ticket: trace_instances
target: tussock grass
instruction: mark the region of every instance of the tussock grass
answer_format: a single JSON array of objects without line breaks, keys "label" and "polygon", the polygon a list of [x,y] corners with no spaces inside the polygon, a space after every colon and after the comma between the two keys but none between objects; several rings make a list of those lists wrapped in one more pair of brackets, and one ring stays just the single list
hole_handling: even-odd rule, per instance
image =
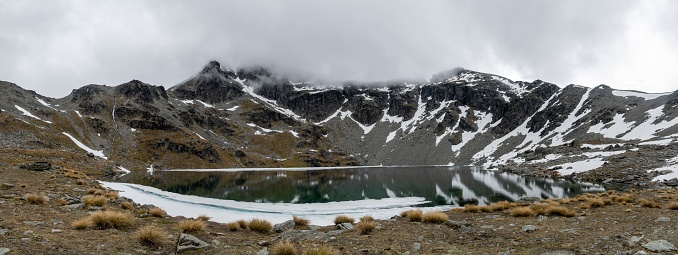
[{"label": "tussock grass", "polygon": [[362,222],[374,221],[374,218],[371,216],[367,215],[360,218],[361,223]]},{"label": "tussock grass", "polygon": [[202,221],[208,221],[212,218],[210,216],[204,215],[200,215],[195,219]]},{"label": "tussock grass", "polygon": [[107,198],[112,201],[117,200],[119,197],[119,193],[116,191],[109,191],[111,192],[107,192],[103,195]]},{"label": "tussock grass", "polygon": [[91,178],[81,172],[70,169],[62,169],[64,176],[75,179],[91,179]]},{"label": "tussock grass", "polygon": [[510,215],[516,217],[528,217],[533,215],[534,213],[534,211],[529,207],[517,207],[510,209],[509,212]]},{"label": "tussock grass", "polygon": [[541,203],[537,203],[529,205],[529,207],[533,212],[534,214],[539,215],[545,215],[547,214],[547,210],[550,206],[549,204]]},{"label": "tussock grass", "polygon": [[130,214],[125,212],[109,211],[98,211],[88,216],[92,222],[94,227],[101,229],[111,229],[109,228],[121,229],[129,227],[133,224],[134,216]]},{"label": "tussock grass", "polygon": [[84,197],[83,201],[86,206],[97,206],[101,207],[105,205],[107,202],[107,198],[103,196],[97,195],[92,195]]},{"label": "tussock grass", "polygon": [[597,207],[601,207],[605,205],[605,201],[603,199],[599,198],[590,198],[586,200],[586,201],[589,207],[593,208]]},{"label": "tussock grass", "polygon": [[296,227],[305,227],[309,226],[310,222],[310,220],[306,219],[301,217],[293,216],[293,222],[294,222]]},{"label": "tussock grass", "polygon": [[99,190],[97,189],[91,188],[87,190],[87,193],[90,194],[94,194]]},{"label": "tussock grass", "polygon": [[421,221],[422,214],[423,214],[421,210],[419,209],[411,209],[413,210],[408,210],[401,213],[401,216],[404,217],[408,218],[411,221],[416,222]]},{"label": "tussock grass", "polygon": [[135,232],[135,239],[143,245],[157,247],[162,246],[166,242],[167,238],[167,233],[158,227],[154,226],[145,226]]},{"label": "tussock grass", "polygon": [[446,222],[449,218],[448,215],[443,212],[435,211],[430,211],[432,212],[427,212],[422,215],[421,221],[425,223],[433,223],[437,224]]},{"label": "tussock grass", "polygon": [[72,227],[75,229],[85,229],[93,226],[93,223],[89,217],[86,217],[81,219],[73,221],[71,224],[71,228]]},{"label": "tussock grass", "polygon": [[355,221],[355,219],[345,215],[340,215],[336,217],[334,221],[335,224],[348,223],[349,223],[353,224]]},{"label": "tussock grass", "polygon": [[65,199],[61,198],[58,200],[57,199],[57,203],[62,206],[64,206],[68,204],[68,203]]},{"label": "tussock grass", "polygon": [[339,253],[338,251],[328,246],[324,246],[325,245],[316,248],[312,248],[306,251],[305,251],[304,255],[338,255]]},{"label": "tussock grass", "polygon": [[464,207],[463,212],[479,213],[480,212],[484,209],[480,206],[472,204],[465,204]]},{"label": "tussock grass", "polygon": [[226,223],[225,226],[231,231],[236,231],[240,229],[241,227],[239,223],[237,222],[228,222],[230,223]]},{"label": "tussock grass", "polygon": [[274,255],[293,255],[297,254],[297,249],[296,251],[295,245],[288,241],[283,241],[276,243],[270,247],[269,252],[269,254]]},{"label": "tussock grass", "polygon": [[492,212],[497,211],[501,211],[512,208],[517,206],[517,204],[506,201],[501,201],[489,205],[487,206]]},{"label": "tussock grass", "polygon": [[367,235],[371,233],[376,227],[376,223],[373,221],[360,221],[356,226],[356,227],[362,235]]},{"label": "tussock grass", "polygon": [[187,233],[203,231],[205,229],[206,225],[207,224],[203,221],[190,219],[188,220],[183,220],[179,222],[179,228],[180,228],[182,232]]},{"label": "tussock grass", "polygon": [[80,179],[76,181],[77,185],[86,185],[87,183],[87,181],[82,179]]},{"label": "tussock grass", "polygon": [[240,219],[242,220],[238,220],[237,223],[239,224],[240,228],[244,229],[248,229],[248,222],[244,220]]},{"label": "tussock grass", "polygon": [[654,208],[660,208],[661,206],[659,203],[653,200],[647,199],[642,199],[638,200],[639,205],[643,207]]},{"label": "tussock grass", "polygon": [[125,201],[121,203],[120,204],[121,208],[127,210],[132,210],[134,209],[134,205],[130,202],[129,201]]},{"label": "tussock grass", "polygon": [[158,207],[153,207],[155,208],[151,208],[148,213],[150,213],[148,214],[155,217],[159,217],[161,218],[166,216],[167,215],[165,211],[162,209]]},{"label": "tussock grass", "polygon": [[47,201],[47,197],[34,194],[26,194],[26,201],[32,204],[39,204],[37,205],[45,204]]},{"label": "tussock grass", "polygon": [[576,212],[573,211],[566,208],[567,207],[559,206],[551,206],[546,209],[546,213],[549,215],[558,215],[566,217],[572,217],[576,215]]},{"label": "tussock grass", "polygon": [[251,220],[250,220],[248,224],[248,228],[253,231],[256,232],[264,234],[270,233],[272,230],[272,224],[268,221],[263,219],[255,218]]},{"label": "tussock grass", "polygon": [[668,204],[667,208],[673,210],[678,210],[678,202],[673,202],[669,204]]}]

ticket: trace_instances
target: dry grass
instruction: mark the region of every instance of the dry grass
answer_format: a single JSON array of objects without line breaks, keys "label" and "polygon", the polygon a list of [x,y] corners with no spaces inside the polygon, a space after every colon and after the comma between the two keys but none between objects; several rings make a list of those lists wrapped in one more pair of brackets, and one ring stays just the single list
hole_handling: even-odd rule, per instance
[{"label": "dry grass", "polygon": [[87,183],[87,181],[82,179],[78,179],[76,183],[79,185],[86,185]]},{"label": "dry grass", "polygon": [[231,231],[236,231],[240,229],[241,227],[239,223],[237,222],[228,222],[230,223],[226,223],[225,226]]},{"label": "dry grass", "polygon": [[155,208],[150,209],[148,213],[150,213],[148,214],[155,217],[159,217],[161,218],[166,216],[167,215],[165,211],[162,209],[158,207],[153,207]]},{"label": "dry grass", "polygon": [[75,179],[91,179],[91,178],[84,174],[80,172],[74,170],[68,169],[62,169],[64,176]]},{"label": "dry grass", "polygon": [[647,199],[640,199],[638,202],[640,206],[644,207],[653,208],[660,208],[661,206],[659,203],[653,200]]},{"label": "dry grass", "polygon": [[125,212],[109,211],[98,211],[88,216],[92,222],[94,227],[101,229],[111,229],[109,228],[121,229],[129,227],[133,224],[134,216],[130,214]]},{"label": "dry grass", "polygon": [[91,188],[87,190],[87,193],[90,194],[94,194],[99,190],[97,189]]},{"label": "dry grass", "polygon": [[251,220],[250,220],[248,224],[248,228],[253,231],[256,232],[264,234],[270,233],[272,229],[272,225],[269,221],[262,219],[255,218]]},{"label": "dry grass", "polygon": [[101,207],[105,205],[107,202],[107,198],[103,196],[97,195],[93,195],[89,196],[86,196],[83,200],[84,204],[87,206],[97,206]]},{"label": "dry grass", "polygon": [[371,216],[367,215],[360,218],[361,223],[362,222],[374,221],[374,218]]},{"label": "dry grass", "polygon": [[446,222],[448,219],[448,215],[443,212],[435,211],[430,211],[432,212],[427,212],[422,215],[421,221],[425,223],[435,223],[437,224]]},{"label": "dry grass", "polygon": [[517,206],[517,204],[515,203],[511,203],[507,201],[499,201],[501,202],[494,203],[486,207],[492,212],[497,211],[501,211],[512,208]]},{"label": "dry grass", "polygon": [[208,221],[212,218],[210,216],[204,215],[199,215],[197,218],[197,220],[204,221]]},{"label": "dry grass", "polygon": [[310,220],[306,219],[301,217],[293,216],[293,222],[294,222],[296,227],[305,227],[309,226],[310,222]]},{"label": "dry grass", "polygon": [[27,201],[32,204],[45,204],[47,201],[47,197],[34,194],[26,194],[26,201]]},{"label": "dry grass", "polygon": [[347,216],[345,215],[340,215],[336,217],[334,221],[335,224],[347,223],[351,223],[351,224],[355,222],[355,219]]},{"label": "dry grass", "polygon": [[293,255],[297,254],[297,249],[296,251],[295,245],[288,241],[281,241],[271,246],[269,250],[269,254],[274,255]]},{"label": "dry grass", "polygon": [[558,215],[566,217],[572,217],[576,215],[576,212],[573,211],[566,208],[567,207],[559,206],[551,206],[546,209],[546,214],[551,215]]},{"label": "dry grass", "polygon": [[537,203],[529,205],[529,208],[532,210],[533,214],[540,215],[546,215],[547,213],[547,209],[552,206],[548,205],[550,204],[542,203]]},{"label": "dry grass", "polygon": [[400,215],[407,218],[411,221],[416,222],[421,221],[422,214],[423,214],[421,210],[419,209],[415,209],[411,210],[408,210],[401,213]]},{"label": "dry grass", "polygon": [[143,245],[157,247],[162,246],[166,242],[167,238],[167,233],[158,227],[154,226],[145,226],[135,232],[135,239]]},{"label": "dry grass", "polygon": [[367,235],[371,233],[375,228],[376,227],[376,223],[373,221],[362,221],[356,225],[356,227],[362,235]]},{"label": "dry grass", "polygon": [[631,194],[623,194],[621,195],[612,195],[611,194],[610,199],[615,202],[625,203],[629,203],[633,202],[634,198],[635,197]]},{"label": "dry grass", "polygon": [[678,202],[673,202],[669,204],[668,204],[667,208],[673,210],[678,210]]},{"label": "dry grass", "polygon": [[472,204],[466,204],[465,206],[464,204],[463,212],[465,212],[478,213],[483,211],[483,207],[481,206],[476,205]]},{"label": "dry grass", "polygon": [[533,215],[534,213],[534,211],[529,207],[516,207],[509,210],[509,214],[512,216],[517,217],[528,217]]},{"label": "dry grass", "polygon": [[239,224],[240,228],[244,229],[248,229],[248,222],[244,220],[240,219],[242,220],[238,220],[237,223]]},{"label": "dry grass", "polygon": [[588,198],[586,201],[589,207],[593,208],[597,207],[601,207],[605,205],[605,201],[603,199],[599,198]]},{"label": "dry grass", "polygon": [[125,202],[120,203],[121,208],[127,210],[132,210],[134,209],[134,205],[130,202],[129,201],[125,201]]},{"label": "dry grass", "polygon": [[57,203],[62,206],[64,206],[68,204],[68,201],[64,200],[66,199],[60,198],[61,199],[57,200]]},{"label": "dry grass", "polygon": [[71,224],[71,228],[72,227],[75,229],[85,229],[91,227],[93,224],[90,218],[88,217],[86,217],[81,219],[73,221]]},{"label": "dry grass", "polygon": [[119,193],[116,191],[111,191],[104,194],[104,196],[110,200],[113,201],[118,199],[119,197]]},{"label": "dry grass", "polygon": [[179,222],[179,228],[180,228],[182,232],[187,233],[203,231],[205,229],[206,225],[207,224],[203,221],[197,220],[188,219],[190,220],[183,220]]},{"label": "dry grass", "polygon": [[319,246],[321,247],[313,248],[312,248],[308,250],[303,254],[307,255],[338,255],[339,253],[338,251],[330,247],[326,246]]}]

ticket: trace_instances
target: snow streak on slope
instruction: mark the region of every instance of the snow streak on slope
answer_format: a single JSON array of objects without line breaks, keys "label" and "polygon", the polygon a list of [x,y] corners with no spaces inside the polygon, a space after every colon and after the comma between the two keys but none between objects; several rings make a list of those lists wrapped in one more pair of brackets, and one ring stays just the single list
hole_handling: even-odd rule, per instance
[{"label": "snow streak on slope", "polygon": [[587,100],[592,89],[588,88],[586,92],[579,101],[578,105],[575,108],[569,115],[567,119],[557,128],[550,133],[556,135],[552,139],[551,146],[558,146],[567,143],[567,141],[564,141],[564,137],[567,133],[569,131],[575,128],[574,123],[582,117],[590,113],[590,108],[581,114],[577,114],[581,109],[585,102]]},{"label": "snow streak on slope", "polygon": [[65,135],[71,139],[77,146],[86,151],[89,153],[91,153],[96,156],[106,159],[108,158],[103,154],[103,151],[100,151],[94,150],[88,147],[79,141],[71,135],[65,132],[61,132]]},{"label": "snow streak on slope", "polygon": [[647,93],[634,91],[620,90],[613,90],[612,93],[613,95],[623,97],[638,97],[643,98],[646,100],[650,100],[663,96],[671,94],[672,93]]},{"label": "snow streak on slope", "polygon": [[678,178],[678,156],[676,156],[672,158],[667,160],[667,162],[666,166],[662,167],[652,170],[650,171],[672,171],[671,173],[659,175],[654,178],[653,181],[657,181],[668,180],[675,178]]},{"label": "snow streak on slope", "polygon": [[233,80],[239,83],[243,86],[243,91],[253,97],[258,99],[268,105],[268,106],[281,113],[302,122],[306,122],[306,120],[300,116],[296,114],[291,110],[285,108],[278,105],[276,101],[268,99],[255,93],[254,91],[254,87],[245,84],[245,80],[239,78],[239,77]]},{"label": "snow streak on slope", "polygon": [[28,111],[21,107],[17,105],[15,105],[16,108],[23,113],[23,115],[39,120],[45,122],[49,124],[52,124],[52,122],[50,121],[43,120],[36,116],[32,114]]},{"label": "snow streak on slope", "polygon": [[622,138],[627,140],[636,139],[647,140],[656,137],[654,134],[662,130],[678,124],[678,118],[675,118],[671,121],[667,121],[665,120],[655,124],[658,119],[663,116],[664,105],[654,109],[652,109],[647,111],[648,117],[647,119],[634,127],[629,133],[625,134]]}]

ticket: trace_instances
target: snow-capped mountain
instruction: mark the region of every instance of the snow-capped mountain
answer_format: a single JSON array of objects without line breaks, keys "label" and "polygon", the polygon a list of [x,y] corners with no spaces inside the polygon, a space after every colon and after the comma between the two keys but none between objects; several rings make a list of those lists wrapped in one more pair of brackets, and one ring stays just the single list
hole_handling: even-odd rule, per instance
[{"label": "snow-capped mountain", "polygon": [[[69,140],[59,140],[54,146],[71,146],[69,139],[129,168],[142,168],[152,164],[168,168],[346,165],[480,165],[509,167],[511,171],[523,171],[520,167],[537,168],[541,174],[577,175],[592,169],[606,174],[588,178],[599,181],[624,179],[629,174],[613,172],[610,166],[622,166],[636,169],[669,171],[649,173],[632,179],[654,177],[676,169],[676,145],[678,141],[678,92],[657,94],[618,90],[603,85],[593,88],[571,85],[563,87],[539,80],[530,82],[514,81],[500,76],[463,69],[456,69],[433,76],[429,82],[394,82],[372,83],[347,82],[332,84],[291,80],[262,67],[254,67],[232,70],[212,61],[193,77],[167,90],[135,80],[115,87],[89,85],[76,90],[63,99],[47,98],[7,82],[0,83],[0,113],[22,121],[18,125],[32,133],[48,130],[62,138],[68,134]],[[14,130],[3,130],[5,137],[17,138]],[[639,155],[645,155],[649,160],[629,162]],[[11,146],[23,147],[34,146],[25,141]]]}]

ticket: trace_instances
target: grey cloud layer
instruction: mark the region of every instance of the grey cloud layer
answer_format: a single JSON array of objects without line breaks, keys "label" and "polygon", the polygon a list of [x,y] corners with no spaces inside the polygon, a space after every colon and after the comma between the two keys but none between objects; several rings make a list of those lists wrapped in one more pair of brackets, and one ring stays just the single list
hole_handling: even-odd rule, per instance
[{"label": "grey cloud layer", "polygon": [[[0,78],[54,97],[65,96],[72,89],[91,83],[115,85],[134,79],[169,87],[191,76],[210,60],[215,59],[229,66],[260,64],[331,80],[349,80],[428,79],[432,74],[459,66],[518,79],[542,79],[562,85],[576,83],[591,86],[604,82],[615,87],[654,91],[676,90],[677,72],[651,72],[654,68],[648,64],[627,67],[648,70],[634,73],[624,65],[643,53],[626,54],[635,44],[629,44],[629,29],[634,23],[633,14],[645,6],[654,7],[656,22],[650,24],[658,33],[659,43],[669,45],[678,41],[676,25],[676,2],[653,1],[315,1],[72,1],[2,0],[0,8]],[[662,64],[678,64],[678,52],[667,47]]]}]

